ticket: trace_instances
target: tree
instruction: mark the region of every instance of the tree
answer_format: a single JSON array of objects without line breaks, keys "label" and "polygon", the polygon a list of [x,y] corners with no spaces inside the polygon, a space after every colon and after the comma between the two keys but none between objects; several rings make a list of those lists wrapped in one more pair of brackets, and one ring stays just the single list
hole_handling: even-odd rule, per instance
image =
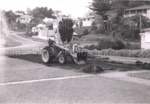
[{"label": "tree", "polygon": [[12,28],[14,23],[16,22],[16,18],[18,17],[20,17],[12,12],[14,11],[9,10],[11,11],[7,11],[3,12],[5,13],[6,20],[9,27],[10,28]]},{"label": "tree", "polygon": [[106,12],[110,10],[111,6],[111,4],[110,0],[93,0],[93,1],[89,7],[90,9],[96,12],[96,14],[100,15],[103,19],[104,20],[108,19],[106,13]]},{"label": "tree", "polygon": [[31,14],[36,18],[42,18],[46,17],[50,18],[54,17],[51,15],[53,14],[53,10],[51,9],[46,8],[48,7],[37,7],[31,11]]},{"label": "tree", "polygon": [[21,14],[25,15],[25,12],[20,10],[17,10],[16,13],[23,13]]},{"label": "tree", "polygon": [[29,8],[27,8],[27,14],[30,15],[31,15],[31,9]]},{"label": "tree", "polygon": [[74,24],[72,19],[67,19],[69,18],[65,19],[61,19],[63,20],[59,22],[59,31],[61,39],[63,43],[65,42],[69,42],[68,43],[72,40],[73,33],[74,31],[73,26]]}]

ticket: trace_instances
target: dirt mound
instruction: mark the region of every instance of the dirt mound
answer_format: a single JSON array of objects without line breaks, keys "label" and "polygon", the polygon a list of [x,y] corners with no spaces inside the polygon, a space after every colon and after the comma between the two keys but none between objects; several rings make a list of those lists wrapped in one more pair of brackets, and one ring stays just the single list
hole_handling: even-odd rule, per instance
[{"label": "dirt mound", "polygon": [[88,65],[85,69],[84,67],[83,72],[88,73],[99,73],[104,72],[104,69],[101,67],[97,65],[89,64],[91,65]]}]

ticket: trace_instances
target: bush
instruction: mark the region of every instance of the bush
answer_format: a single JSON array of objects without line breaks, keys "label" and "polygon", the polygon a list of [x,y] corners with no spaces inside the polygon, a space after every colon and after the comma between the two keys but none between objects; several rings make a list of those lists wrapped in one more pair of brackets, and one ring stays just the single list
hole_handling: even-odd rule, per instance
[{"label": "bush", "polygon": [[83,47],[90,50],[92,50],[97,49],[97,45],[92,45],[88,46]]},{"label": "bush", "polygon": [[99,40],[97,48],[98,48],[98,50],[106,49],[111,48],[115,45],[115,42],[109,39],[103,39]]},{"label": "bush", "polygon": [[99,55],[106,55],[117,56],[130,57],[137,57],[150,58],[150,50],[124,50],[126,49],[122,50],[118,50],[108,49],[104,49],[98,52]]},{"label": "bush", "polygon": [[98,45],[92,45],[83,47],[90,50],[99,49],[97,50],[107,49],[112,48],[110,49],[120,50],[125,48],[125,47],[124,43],[119,40],[115,41],[114,41],[110,39],[97,39],[99,40]]},{"label": "bush", "polygon": [[139,32],[141,31],[138,29],[123,29],[121,32],[121,36],[125,39],[140,39]]},{"label": "bush", "polygon": [[112,49],[119,50],[124,49],[125,48],[125,44],[121,41],[120,40],[116,40],[114,46],[113,45]]},{"label": "bush", "polygon": [[89,30],[87,28],[83,30],[82,35],[88,35],[89,34]]},{"label": "bush", "polygon": [[125,44],[125,49],[129,49],[132,50],[137,49],[141,49],[141,44],[139,43],[129,43],[129,42]]}]

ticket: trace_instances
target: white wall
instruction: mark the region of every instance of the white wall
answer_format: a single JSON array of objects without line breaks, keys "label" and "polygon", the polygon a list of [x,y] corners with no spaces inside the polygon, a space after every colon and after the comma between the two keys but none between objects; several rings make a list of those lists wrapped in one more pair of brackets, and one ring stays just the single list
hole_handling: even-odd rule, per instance
[{"label": "white wall", "polygon": [[38,38],[45,39],[46,40],[51,37],[55,37],[55,31],[53,30],[42,30],[38,32]]},{"label": "white wall", "polygon": [[95,20],[92,18],[85,18],[87,19],[83,20],[83,27],[88,27],[92,26],[92,22]]},{"label": "white wall", "polygon": [[27,23],[31,23],[29,22],[33,19],[29,18],[17,18],[16,22],[17,22],[21,21],[19,22],[25,24]]},{"label": "white wall", "polygon": [[150,9],[148,10],[147,11],[146,17],[150,19]]},{"label": "white wall", "polygon": [[146,32],[144,33],[140,33],[141,37],[141,49],[150,49],[150,32]]}]

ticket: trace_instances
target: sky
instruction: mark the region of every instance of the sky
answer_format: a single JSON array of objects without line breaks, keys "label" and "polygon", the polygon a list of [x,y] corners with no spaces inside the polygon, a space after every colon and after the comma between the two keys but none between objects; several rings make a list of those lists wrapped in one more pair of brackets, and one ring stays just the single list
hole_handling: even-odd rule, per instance
[{"label": "sky", "polygon": [[74,17],[81,17],[85,15],[89,10],[87,7],[92,0],[0,0],[0,9],[8,11],[8,10],[12,10],[15,11],[20,10],[27,11],[27,8],[30,8],[31,10],[35,8],[36,7],[45,7],[52,8],[54,10],[59,10],[63,12],[63,14],[70,14]]}]

